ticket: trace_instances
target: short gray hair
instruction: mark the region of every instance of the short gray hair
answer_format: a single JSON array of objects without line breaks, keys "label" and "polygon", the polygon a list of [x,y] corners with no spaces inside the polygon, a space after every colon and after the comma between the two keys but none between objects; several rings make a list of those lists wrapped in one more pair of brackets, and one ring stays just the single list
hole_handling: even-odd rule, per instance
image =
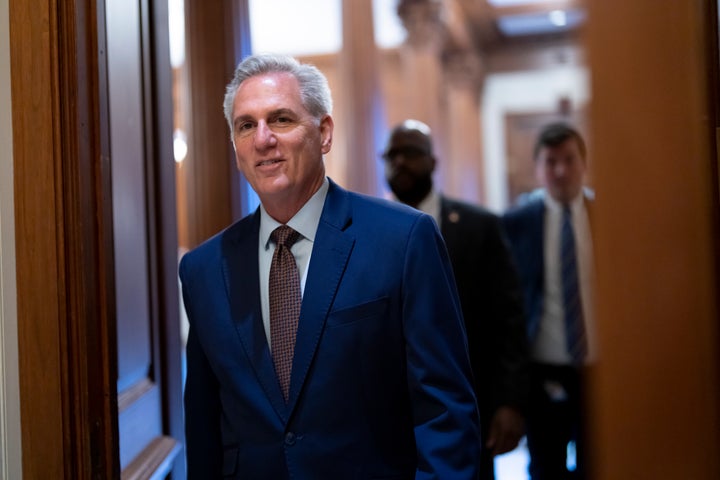
[{"label": "short gray hair", "polygon": [[292,74],[299,82],[301,101],[310,114],[318,120],[324,116],[332,113],[332,98],[329,86],[326,78],[318,68],[310,64],[302,64],[292,56],[271,54],[259,54],[249,56],[242,60],[236,68],[233,79],[227,86],[223,104],[224,114],[230,128],[231,134],[233,130],[232,118],[234,102],[237,91],[242,83],[252,77],[269,73],[280,72],[286,72]]}]

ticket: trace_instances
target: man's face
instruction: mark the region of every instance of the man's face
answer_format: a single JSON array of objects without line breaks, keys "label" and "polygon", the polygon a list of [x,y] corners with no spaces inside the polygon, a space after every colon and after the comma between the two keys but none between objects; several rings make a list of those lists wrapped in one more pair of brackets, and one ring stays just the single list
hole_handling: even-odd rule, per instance
[{"label": "man's face", "polygon": [[421,201],[429,191],[432,184],[432,176],[435,166],[435,160],[430,149],[430,141],[424,134],[416,130],[400,130],[394,132],[390,138],[384,154],[386,179],[394,194],[400,201],[414,205]]},{"label": "man's face", "polygon": [[541,148],[536,158],[536,174],[539,181],[556,201],[566,204],[579,195],[581,191],[586,170],[586,163],[580,151],[577,141],[573,138],[569,138],[558,145],[550,147],[546,146]]},{"label": "man's face", "polygon": [[322,155],[330,151],[333,127],[332,118],[328,115],[318,121],[306,110],[301,101],[299,85],[295,77],[286,72],[276,72],[248,78],[238,89],[233,104],[233,130],[232,137],[237,167],[244,175],[264,204],[282,202],[300,206],[311,197],[323,182],[325,173]]}]

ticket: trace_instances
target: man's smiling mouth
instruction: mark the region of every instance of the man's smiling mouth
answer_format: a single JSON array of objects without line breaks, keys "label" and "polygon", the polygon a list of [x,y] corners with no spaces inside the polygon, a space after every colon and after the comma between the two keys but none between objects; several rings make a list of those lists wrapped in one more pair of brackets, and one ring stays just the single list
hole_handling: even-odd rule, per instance
[{"label": "man's smiling mouth", "polygon": [[269,160],[264,160],[257,163],[257,166],[261,167],[262,166],[266,166],[274,164],[283,161],[280,159],[267,159]]}]

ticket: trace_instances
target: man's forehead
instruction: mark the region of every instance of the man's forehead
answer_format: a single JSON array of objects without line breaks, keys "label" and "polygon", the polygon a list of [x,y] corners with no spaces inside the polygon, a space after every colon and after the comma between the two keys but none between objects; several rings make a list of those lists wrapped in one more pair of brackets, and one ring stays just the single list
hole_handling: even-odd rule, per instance
[{"label": "man's forehead", "polygon": [[250,77],[241,83],[236,92],[235,101],[241,100],[245,101],[248,99],[263,99],[267,94],[282,95],[286,95],[290,97],[299,97],[300,92],[298,80],[291,74],[287,72],[269,72]]},{"label": "man's forehead", "polygon": [[299,87],[296,79],[288,73],[280,72],[281,73],[265,74],[251,77],[240,85],[236,93],[234,104],[234,116],[253,115],[260,113],[264,114],[268,112],[284,110],[293,111],[303,110],[302,102]]},{"label": "man's forehead", "polygon": [[554,145],[542,145],[538,152],[539,156],[543,155],[548,156],[555,154],[565,153],[569,150],[573,150],[580,157],[582,157],[581,149],[578,140],[572,137],[570,137]]},{"label": "man's forehead", "polygon": [[425,135],[419,131],[415,129],[402,129],[393,133],[390,140],[394,143],[410,143],[416,145],[429,146],[429,138]]}]

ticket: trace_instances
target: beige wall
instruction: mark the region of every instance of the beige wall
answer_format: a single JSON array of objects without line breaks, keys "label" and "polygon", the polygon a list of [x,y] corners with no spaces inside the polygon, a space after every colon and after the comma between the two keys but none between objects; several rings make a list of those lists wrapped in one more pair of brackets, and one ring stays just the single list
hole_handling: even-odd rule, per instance
[{"label": "beige wall", "polygon": [[21,460],[20,419],[18,372],[16,294],[15,281],[15,244],[13,188],[13,173],[10,74],[8,0],[0,0],[0,173],[0,252],[0,477],[10,479],[22,478]]}]

